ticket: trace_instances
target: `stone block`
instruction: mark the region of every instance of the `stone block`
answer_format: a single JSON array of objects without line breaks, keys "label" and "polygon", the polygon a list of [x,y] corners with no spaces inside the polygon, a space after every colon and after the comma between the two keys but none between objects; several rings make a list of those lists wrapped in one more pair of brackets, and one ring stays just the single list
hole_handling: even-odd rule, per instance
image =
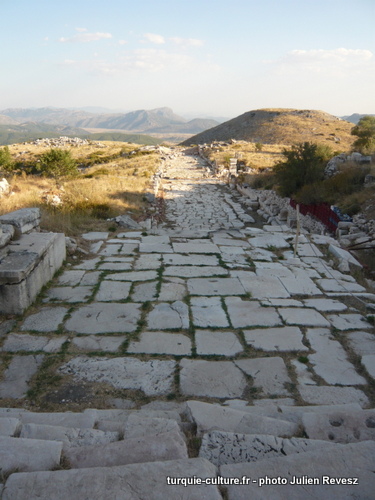
[{"label": "stone block", "polygon": [[6,214],[0,216],[0,224],[9,224],[14,226],[17,236],[31,231],[39,226],[41,216],[39,208],[25,208]]}]

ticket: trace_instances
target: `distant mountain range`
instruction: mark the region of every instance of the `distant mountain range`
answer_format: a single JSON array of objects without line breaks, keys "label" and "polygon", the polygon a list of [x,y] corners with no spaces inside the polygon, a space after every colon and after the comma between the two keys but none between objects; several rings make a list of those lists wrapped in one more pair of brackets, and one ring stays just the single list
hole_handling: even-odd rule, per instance
[{"label": "distant mountain range", "polygon": [[352,124],[339,118],[322,111],[278,108],[280,109],[261,109],[247,112],[235,118],[189,138],[181,144],[185,145],[202,144],[215,141],[242,140],[267,144],[283,144],[288,145],[303,142],[312,142],[326,144],[337,150],[348,150],[353,142],[351,134]]},{"label": "distant mountain range", "polygon": [[0,111],[0,115],[6,116],[13,120],[12,124],[16,123],[33,122],[55,125],[94,129],[112,129],[128,131],[140,133],[178,133],[195,134],[212,127],[216,126],[220,122],[210,119],[206,119],[196,118],[189,121],[180,116],[176,115],[170,108],[164,107],[151,110],[139,110],[126,113],[91,113],[84,110],[46,107],[48,108],[11,108]]},{"label": "distant mountain range", "polygon": [[355,113],[355,114],[339,117],[354,124],[357,124],[360,119],[365,116],[375,116],[374,114],[361,114]]}]

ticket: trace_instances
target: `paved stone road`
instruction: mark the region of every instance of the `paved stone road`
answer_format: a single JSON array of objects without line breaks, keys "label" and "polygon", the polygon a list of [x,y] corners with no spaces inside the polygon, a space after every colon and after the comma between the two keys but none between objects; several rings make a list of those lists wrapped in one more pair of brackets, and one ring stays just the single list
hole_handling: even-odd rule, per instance
[{"label": "paved stone road", "polygon": [[[118,233],[88,233],[82,236],[90,242],[92,253],[88,258],[66,268],[44,293],[41,304],[15,325],[3,323],[4,339],[2,350],[10,355],[0,387],[0,397],[7,399],[24,398],[28,388],[35,389],[37,372],[50,355],[62,352],[60,365],[56,370],[59,375],[68,375],[77,387],[88,382],[108,384],[126,397],[126,390],[140,390],[150,398],[219,398],[233,405],[270,398],[282,398],[285,403],[327,404],[358,403],[364,407],[371,404],[370,382],[374,376],[375,344],[372,324],[367,321],[362,305],[374,299],[351,275],[341,273],[329,265],[322,256],[331,238],[319,235],[301,236],[296,259],[292,250],[294,235],[286,226],[254,227],[252,216],[242,208],[240,196],[210,175],[201,158],[175,153],[165,162],[163,184],[167,221],[147,234],[134,231]],[[62,398],[61,403],[68,403],[70,399]]]},{"label": "paved stone road", "polygon": [[[309,498],[372,498],[374,489],[375,443],[374,377],[375,345],[373,324],[366,319],[366,306],[375,300],[350,274],[342,274],[325,261],[324,253],[332,238],[319,235],[301,235],[296,258],[292,249],[294,234],[285,226],[262,226],[244,211],[241,197],[211,177],[201,159],[175,153],[165,162],[163,184],[167,221],[147,234],[135,231],[116,233],[88,233],[83,236],[91,246],[90,256],[64,268],[22,319],[0,322],[2,360],[0,427],[1,500],[24,500],[128,498],[158,500],[162,498],[233,500],[252,498],[305,498],[307,483]],[[176,481],[181,478],[211,478],[211,483],[184,487]],[[251,478],[245,485],[231,484],[229,479]],[[259,488],[265,479],[284,481]],[[336,481],[345,478],[343,484],[324,483],[323,477]],[[222,478],[226,493],[213,482]],[[347,482],[354,476],[359,484]]]}]

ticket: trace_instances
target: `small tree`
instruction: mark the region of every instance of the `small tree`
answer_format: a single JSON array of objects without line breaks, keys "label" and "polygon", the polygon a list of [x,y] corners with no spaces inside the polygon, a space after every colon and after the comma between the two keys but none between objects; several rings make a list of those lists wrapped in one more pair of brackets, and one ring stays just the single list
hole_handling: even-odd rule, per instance
[{"label": "small tree", "polygon": [[263,148],[263,144],[259,142],[255,143],[255,148],[256,152],[261,152]]},{"label": "small tree", "polygon": [[5,146],[5,147],[0,149],[0,170],[2,171],[9,172],[13,170],[15,165],[14,161],[9,150],[9,146]]},{"label": "small tree", "polygon": [[375,116],[366,115],[360,119],[358,123],[351,131],[351,135],[354,135],[358,137],[353,144],[353,148],[357,150],[363,154],[372,154],[375,150]]},{"label": "small tree", "polygon": [[322,180],[324,173],[326,158],[326,150],[320,150],[317,144],[306,142],[293,146],[290,150],[284,149],[282,153],[286,160],[275,165],[274,171],[281,196],[291,196],[295,194],[304,186]]},{"label": "small tree", "polygon": [[40,162],[36,168],[43,174],[49,177],[72,176],[77,174],[78,172],[76,160],[72,157],[71,152],[67,150],[57,149],[51,149],[40,157]]}]

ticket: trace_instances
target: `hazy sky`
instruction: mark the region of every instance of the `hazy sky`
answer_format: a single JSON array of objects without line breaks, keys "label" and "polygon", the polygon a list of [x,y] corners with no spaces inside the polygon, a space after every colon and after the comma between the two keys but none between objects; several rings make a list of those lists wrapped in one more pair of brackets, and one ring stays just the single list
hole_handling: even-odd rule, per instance
[{"label": "hazy sky", "polygon": [[272,107],[319,109],[338,116],[353,113],[375,113],[375,0],[139,0],[64,0],[0,0],[1,15],[0,44],[0,109],[11,107],[68,107],[99,106],[126,111],[168,106],[181,115],[233,117],[253,109]]}]

